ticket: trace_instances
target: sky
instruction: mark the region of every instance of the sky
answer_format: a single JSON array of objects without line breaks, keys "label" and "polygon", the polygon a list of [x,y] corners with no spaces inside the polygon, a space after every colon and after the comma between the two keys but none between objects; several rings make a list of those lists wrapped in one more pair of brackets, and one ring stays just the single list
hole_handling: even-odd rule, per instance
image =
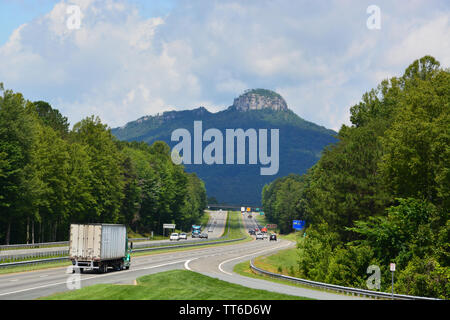
[{"label": "sky", "polygon": [[[141,117],[169,110],[183,110],[204,106],[213,113],[231,106],[234,99],[247,89],[262,88],[273,90],[281,94],[291,109],[304,119],[335,130],[349,123],[349,108],[360,101],[364,93],[376,87],[383,79],[402,75],[409,64],[425,55],[432,55],[446,68],[450,67],[450,2],[446,0],[331,0],[327,1],[293,0],[68,0],[0,0],[0,80],[6,88],[21,93],[31,101],[44,100],[62,112],[73,124],[90,115],[98,116],[111,127],[122,126]],[[374,20],[374,12],[367,9],[372,5],[379,8],[379,20]],[[74,18],[73,5],[79,9],[79,19]],[[379,22],[379,29],[369,27],[373,21]]]}]

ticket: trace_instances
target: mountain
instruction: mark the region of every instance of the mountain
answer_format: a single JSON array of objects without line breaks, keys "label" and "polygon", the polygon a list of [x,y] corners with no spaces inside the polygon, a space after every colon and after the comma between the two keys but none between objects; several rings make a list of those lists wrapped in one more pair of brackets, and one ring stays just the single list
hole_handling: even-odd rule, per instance
[{"label": "mountain", "polygon": [[[249,164],[249,147],[247,142],[245,164],[188,164],[184,165],[187,171],[196,173],[205,182],[207,191],[209,197],[214,197],[221,203],[260,206],[261,202],[261,191],[263,186],[277,178],[293,173],[303,174],[318,161],[324,147],[336,141],[335,132],[326,128],[304,120],[287,107],[285,100],[278,94],[272,91],[263,89],[253,89],[246,92],[234,100],[233,105],[222,111],[213,114],[203,107],[191,110],[177,111],[170,111],[154,116],[146,116],[127,124],[123,127],[112,129],[112,133],[120,140],[135,141],[144,141],[150,144],[158,140],[164,141],[172,148],[177,145],[180,141],[171,141],[172,132],[177,129],[185,129],[189,131],[192,140],[191,153],[194,145],[194,121],[202,121],[202,133],[211,128],[218,129],[223,135],[223,158],[225,163],[226,154],[226,129],[256,129],[257,135],[260,129],[267,129],[269,156],[271,152],[271,130],[279,128],[279,169],[276,175],[261,175],[261,167],[266,167],[259,162],[255,164]],[[211,143],[203,141],[202,150]],[[234,149],[236,156],[237,148],[235,144]]]}]

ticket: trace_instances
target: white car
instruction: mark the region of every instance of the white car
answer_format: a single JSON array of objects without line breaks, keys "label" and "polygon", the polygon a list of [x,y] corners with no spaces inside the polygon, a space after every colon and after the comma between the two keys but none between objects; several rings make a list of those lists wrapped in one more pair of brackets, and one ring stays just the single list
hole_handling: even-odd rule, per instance
[{"label": "white car", "polygon": [[258,233],[256,236],[256,240],[260,239],[263,240],[264,240],[264,235],[262,233]]},{"label": "white car", "polygon": [[170,236],[170,241],[176,240],[177,242],[180,238],[178,233],[172,233]]},{"label": "white car", "polygon": [[179,236],[180,241],[182,239],[187,240],[187,234],[185,233],[180,233]]}]

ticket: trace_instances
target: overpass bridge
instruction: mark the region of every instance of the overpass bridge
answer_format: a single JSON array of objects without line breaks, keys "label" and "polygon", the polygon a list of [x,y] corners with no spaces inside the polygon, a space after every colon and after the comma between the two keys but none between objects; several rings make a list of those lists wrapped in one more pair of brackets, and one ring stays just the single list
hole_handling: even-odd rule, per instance
[{"label": "overpass bridge", "polygon": [[216,204],[208,204],[207,207],[207,209],[211,210],[220,209],[227,210],[240,211],[242,207],[249,208],[250,208],[251,211],[259,211],[260,209],[259,207],[244,205],[234,205]]}]

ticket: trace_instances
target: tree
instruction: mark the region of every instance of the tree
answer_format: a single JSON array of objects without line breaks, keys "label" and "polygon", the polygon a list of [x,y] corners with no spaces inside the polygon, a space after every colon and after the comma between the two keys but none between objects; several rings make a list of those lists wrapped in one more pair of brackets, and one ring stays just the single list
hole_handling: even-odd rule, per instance
[{"label": "tree", "polygon": [[0,192],[0,202],[2,226],[6,226],[5,235],[5,243],[9,245],[11,238],[11,227],[14,221],[18,221],[24,211],[25,199],[29,198],[26,178],[27,174],[25,167],[30,163],[32,146],[35,136],[33,124],[36,120],[28,110],[30,103],[24,99],[21,94],[6,90],[0,98],[0,153],[1,157]]},{"label": "tree", "polygon": [[85,208],[87,212],[88,222],[106,222],[113,223],[118,221],[120,208],[123,198],[123,177],[121,165],[122,159],[108,127],[101,123],[100,119],[92,116],[74,125],[72,135],[73,141],[80,143],[86,146],[86,150],[89,157],[89,169],[91,172],[89,184],[93,198],[95,199],[95,205]]},{"label": "tree", "polygon": [[33,103],[35,107],[37,113],[39,117],[45,125],[50,127],[60,134],[61,136],[66,137],[69,131],[69,125],[67,117],[62,116],[57,109],[53,109],[49,103],[42,101],[38,101]]}]

